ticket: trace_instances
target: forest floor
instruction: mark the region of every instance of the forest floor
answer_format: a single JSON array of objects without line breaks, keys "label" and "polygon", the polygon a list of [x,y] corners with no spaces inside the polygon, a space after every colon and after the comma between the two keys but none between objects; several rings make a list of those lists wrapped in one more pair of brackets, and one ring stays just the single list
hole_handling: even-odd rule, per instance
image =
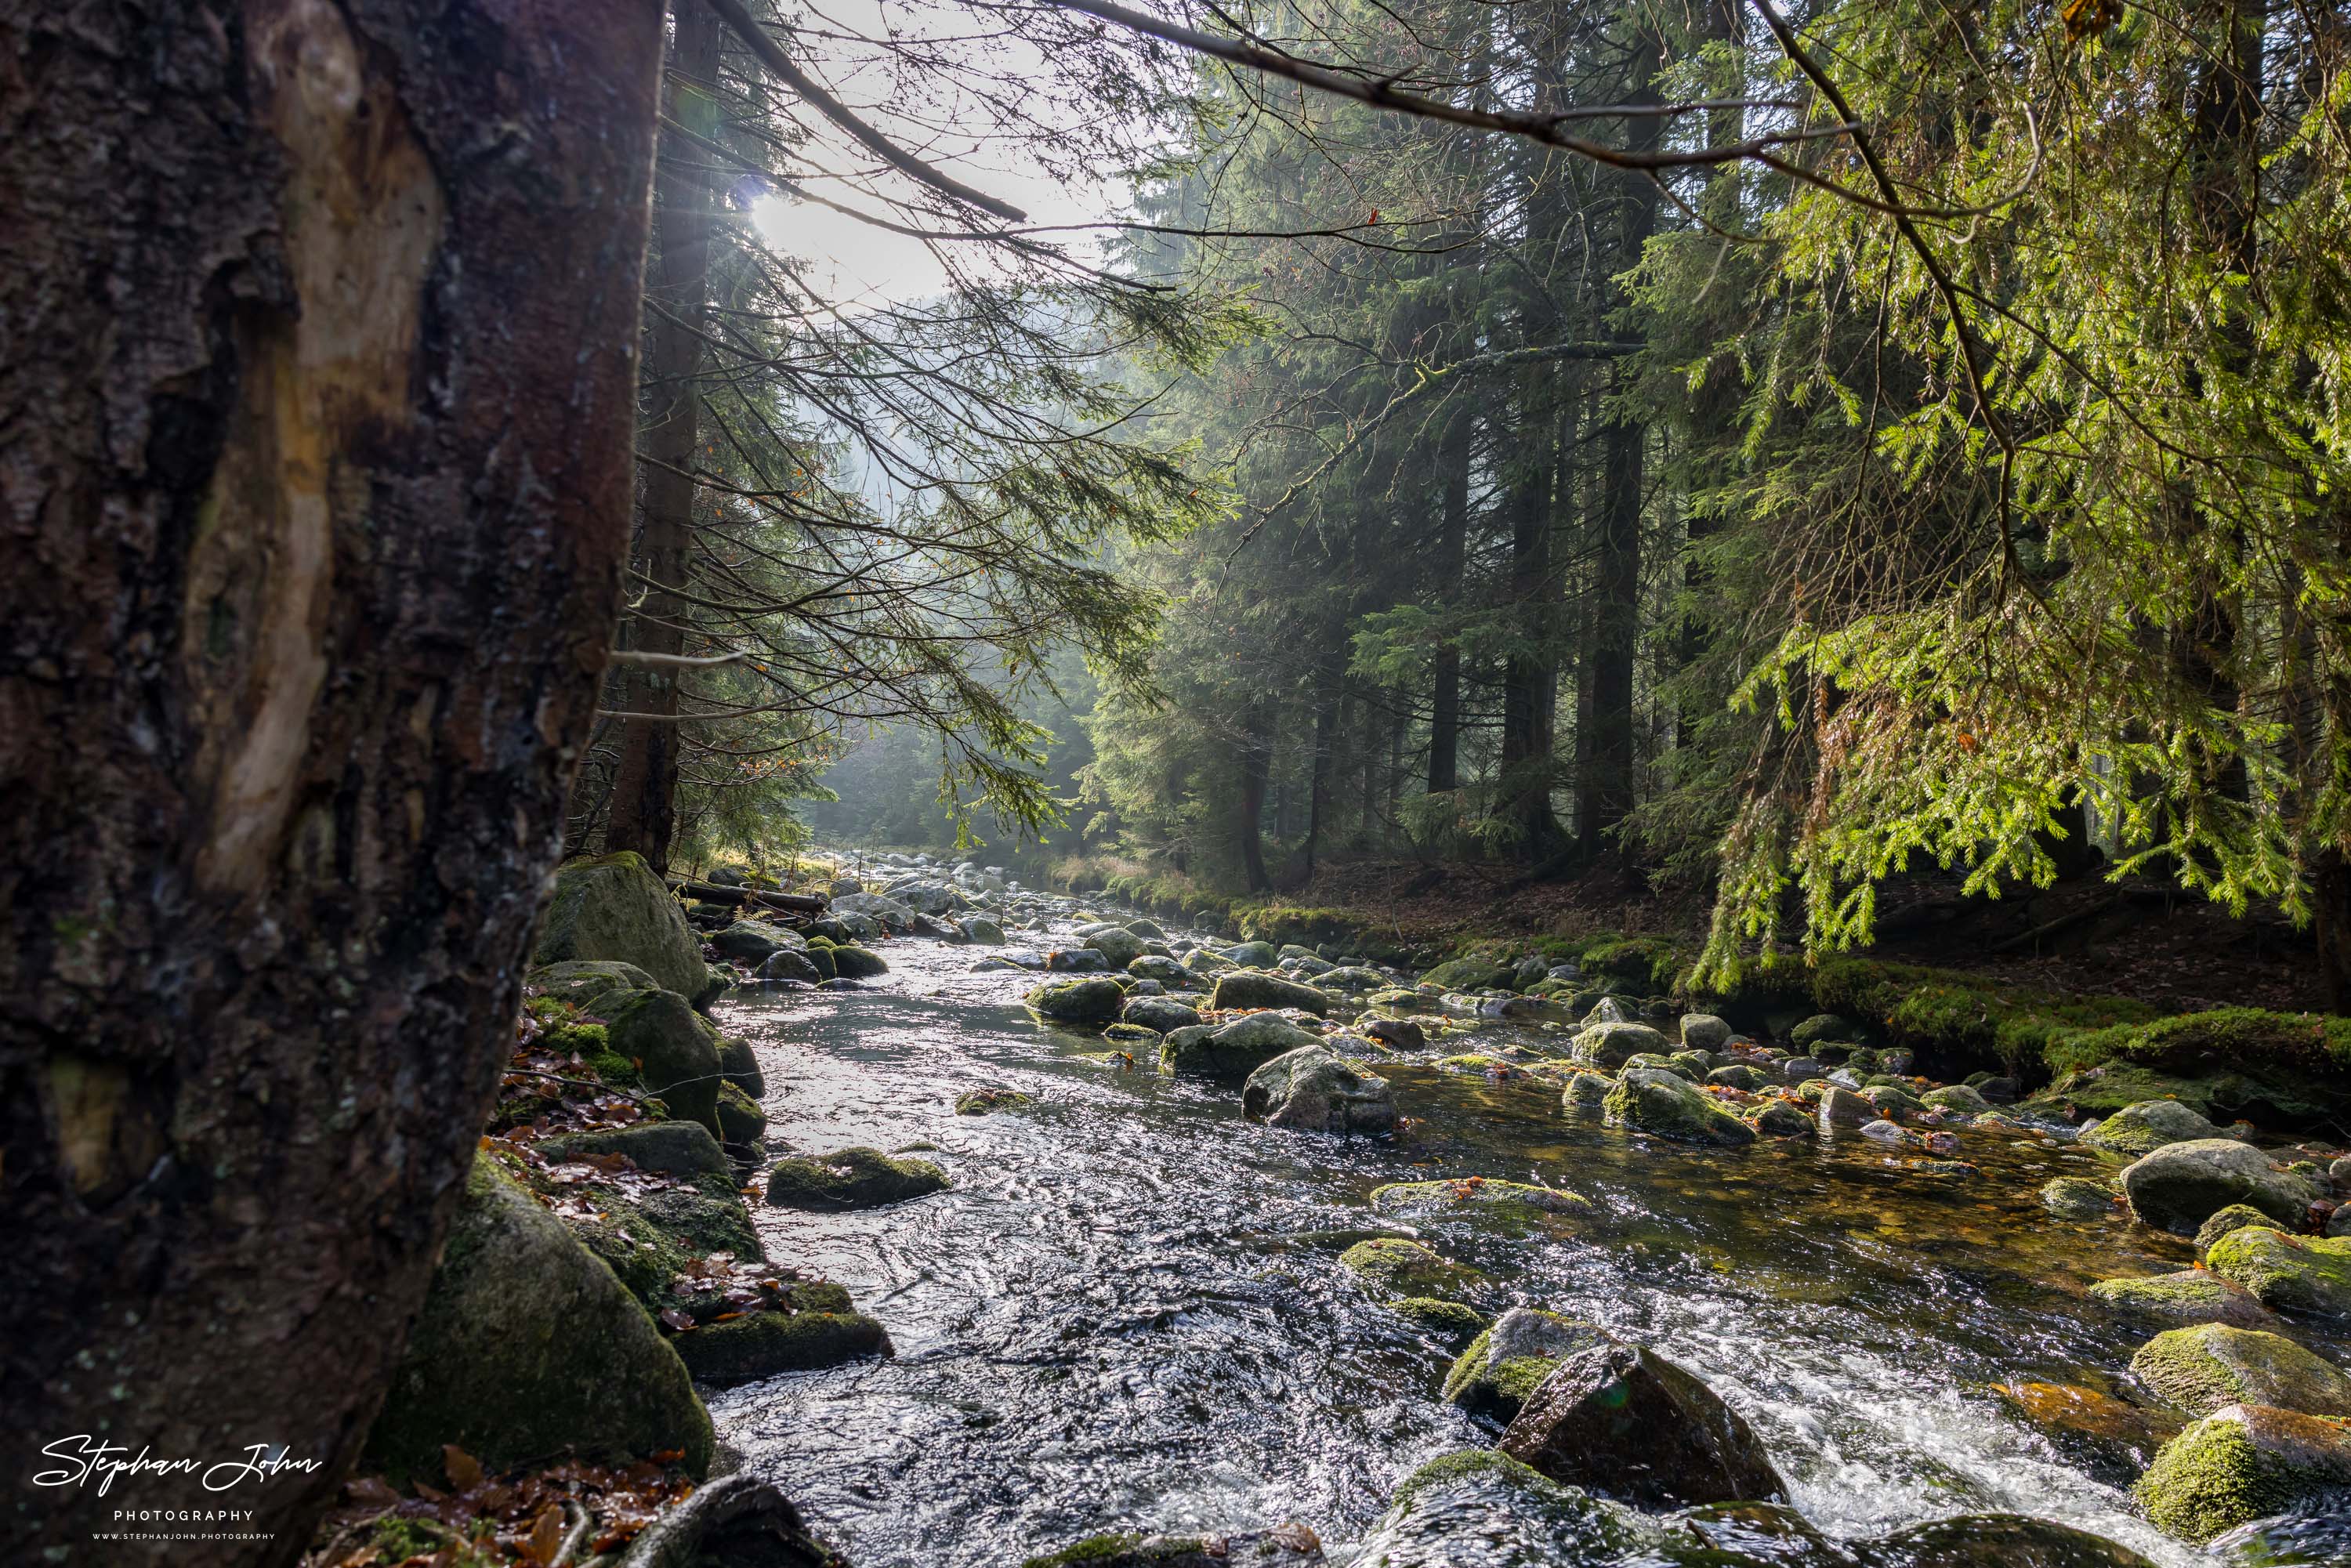
[{"label": "forest floor", "polygon": [[[2242,1005],[2293,1011],[2323,1009],[2310,937],[2273,909],[2254,909],[2241,918],[2154,878],[2132,878],[2117,884],[2093,872],[2042,890],[2021,888],[2000,899],[1961,896],[1958,876],[1926,875],[1898,880],[1881,888],[1876,956],[1961,970],[2061,991],[2127,996],[2174,1011]],[[1606,862],[1576,878],[1527,883],[1516,868],[1377,858],[1327,860],[1305,884],[1282,894],[1288,905],[1341,910],[1356,922],[1407,940],[1450,947],[1489,937],[1615,931],[1703,940],[1709,909],[1702,895],[1656,889],[1639,873]]]}]

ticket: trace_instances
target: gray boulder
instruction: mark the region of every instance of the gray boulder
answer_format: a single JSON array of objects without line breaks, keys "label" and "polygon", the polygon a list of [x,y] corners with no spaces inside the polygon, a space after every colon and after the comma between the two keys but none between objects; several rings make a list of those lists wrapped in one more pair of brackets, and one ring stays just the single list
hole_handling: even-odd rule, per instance
[{"label": "gray boulder", "polygon": [[1102,954],[1111,969],[1123,970],[1145,952],[1143,939],[1123,928],[1113,926],[1100,930],[1084,938],[1083,946]]},{"label": "gray boulder", "polygon": [[1263,1117],[1269,1125],[1333,1134],[1384,1134],[1393,1132],[1397,1113],[1388,1082],[1359,1069],[1317,1043],[1300,1047],[1268,1061],[1249,1075],[1242,1092],[1245,1114]]},{"label": "gray boulder", "polygon": [[1686,1048],[1711,1052],[1721,1051],[1730,1039],[1732,1031],[1728,1022],[1715,1014],[1684,1014],[1679,1020],[1680,1038]]},{"label": "gray boulder", "polygon": [[2246,1203],[2284,1225],[2299,1226],[2315,1192],[2311,1183],[2298,1176],[2274,1169],[2261,1151],[2231,1139],[2207,1138],[2168,1144],[2143,1156],[2122,1171],[2122,1184],[2134,1213],[2147,1225],[2190,1235],[2212,1214],[2232,1204]]},{"label": "gray boulder", "polygon": [[614,961],[633,966],[651,976],[659,987],[698,1000],[710,987],[699,940],[677,900],[638,854],[625,851],[564,862],[558,869],[532,960],[538,967],[571,961]]},{"label": "gray boulder", "polygon": [[1610,1343],[1569,1356],[1533,1392],[1500,1438],[1499,1450],[1558,1481],[1598,1490],[1643,1507],[1673,1508],[1716,1502],[1784,1499],[1786,1488],[1749,1425],[1690,1373],[1644,1347]]},{"label": "gray boulder", "polygon": [[1212,1010],[1293,1009],[1320,1015],[1329,1012],[1331,1005],[1330,996],[1317,988],[1273,975],[1237,969],[1218,976],[1207,1004]]},{"label": "gray boulder", "polygon": [[1274,1014],[1260,1012],[1213,1029],[1204,1026],[1178,1029],[1163,1040],[1158,1068],[1164,1074],[1204,1076],[1228,1082],[1244,1082],[1258,1068],[1278,1057],[1304,1047],[1319,1045],[1319,1038]]},{"label": "gray boulder", "polygon": [[1063,981],[1046,985],[1027,993],[1025,1004],[1038,1017],[1058,1022],[1083,1025],[1103,1025],[1118,1019],[1125,1005],[1125,992],[1114,980],[1099,977]]},{"label": "gray boulder", "polygon": [[1193,1008],[1165,997],[1144,996],[1128,999],[1120,1016],[1120,1021],[1165,1034],[1179,1029],[1198,1026],[1201,1022],[1200,1016]]},{"label": "gray boulder", "polygon": [[1587,1027],[1573,1038],[1573,1052],[1579,1062],[1613,1071],[1624,1067],[1635,1055],[1645,1054],[1665,1055],[1673,1048],[1659,1031],[1642,1023],[1605,1021]]},{"label": "gray boulder", "polygon": [[2174,1100],[2151,1100],[2130,1104],[2116,1112],[2083,1134],[2080,1141],[2088,1146],[2136,1158],[2169,1144],[2219,1138],[2222,1131],[2192,1109]]}]

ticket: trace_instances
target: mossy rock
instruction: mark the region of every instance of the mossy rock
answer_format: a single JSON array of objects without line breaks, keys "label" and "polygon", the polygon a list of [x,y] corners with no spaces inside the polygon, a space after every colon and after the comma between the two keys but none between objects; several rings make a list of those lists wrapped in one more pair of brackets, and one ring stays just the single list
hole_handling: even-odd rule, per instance
[{"label": "mossy rock", "polygon": [[1269,1531],[1212,1534],[1142,1534],[1122,1531],[1093,1535],[1050,1553],[1026,1559],[1020,1568],[1318,1568],[1324,1561],[1318,1538],[1302,1525],[1286,1524]]},{"label": "mossy rock", "polygon": [[1860,1092],[1883,1117],[1898,1123],[1906,1117],[1917,1115],[1925,1108],[1922,1101],[1904,1087],[1894,1084],[1868,1084]]},{"label": "mossy rock", "polygon": [[2210,1271],[2242,1285],[2266,1308],[2325,1317],[2351,1318],[2351,1236],[2334,1238],[2296,1238],[2271,1228],[2246,1227],[2223,1235],[2210,1249],[2204,1261]]},{"label": "mossy rock", "polygon": [[2154,1523],[2174,1536],[2199,1544],[2250,1521],[2283,1512],[2316,1495],[2351,1483],[2351,1423],[2276,1408],[2232,1406],[2191,1425],[2165,1445],[2132,1491]]},{"label": "mossy rock", "polygon": [[634,1063],[638,1079],[647,1092],[662,1099],[674,1117],[699,1122],[717,1134],[716,1109],[721,1074],[716,1031],[683,996],[668,990],[630,992],[601,999],[611,1053]]},{"label": "mossy rock", "polygon": [[708,967],[702,956],[702,945],[674,895],[638,854],[627,851],[567,862],[556,869],[552,891],[533,953],[533,965],[547,966],[570,961],[611,961],[631,965],[646,973],[661,988],[695,1001],[710,990]]},{"label": "mossy rock", "polygon": [[2201,1417],[2231,1404],[2257,1404],[2330,1416],[2351,1416],[2351,1376],[2296,1343],[2273,1333],[2207,1323],[2163,1332],[2134,1354],[2130,1368],[2140,1382],[2169,1404],[2189,1414]]},{"label": "mossy rock", "polygon": [[1024,1000],[1030,1012],[1041,1019],[1071,1025],[1101,1027],[1115,1021],[1125,1005],[1125,993],[1116,981],[1100,976],[1046,984],[1028,993]]},{"label": "mossy rock", "polygon": [[888,972],[889,965],[881,956],[861,946],[842,945],[831,949],[833,973],[831,977],[854,979],[876,977]]},{"label": "mossy rock", "polygon": [[2203,1270],[2188,1270],[2164,1275],[2102,1281],[2090,1287],[2090,1297],[2143,1322],[2179,1324],[2218,1322],[2243,1328],[2273,1328],[2279,1321],[2242,1286]]},{"label": "mossy rock", "polygon": [[526,985],[545,998],[581,1006],[611,991],[666,989],[645,970],[633,964],[613,960],[566,960],[534,968],[526,976]]},{"label": "mossy rock", "polygon": [[956,1113],[961,1115],[979,1115],[1014,1109],[1032,1103],[1030,1096],[1008,1088],[998,1087],[985,1087],[964,1092],[956,1096],[953,1105]]},{"label": "mossy rock", "polygon": [[1580,1216],[1591,1212],[1589,1199],[1562,1189],[1478,1176],[1458,1179],[1386,1184],[1373,1189],[1369,1197],[1370,1206],[1381,1214],[1420,1217],[1486,1214],[1503,1220],[1535,1220],[1546,1217]]},{"label": "mossy rock", "polygon": [[2190,1236],[2214,1214],[2237,1203],[2255,1207],[2279,1225],[2299,1225],[2317,1191],[2307,1177],[2276,1170],[2262,1151],[2230,1139],[2200,1139],[2164,1145],[2124,1168],[2120,1180],[2136,1215],[2146,1224]]},{"label": "mossy rock", "polygon": [[792,1371],[814,1370],[836,1365],[868,1355],[893,1354],[883,1325],[870,1317],[855,1312],[759,1311],[679,1333],[670,1342],[695,1380],[723,1387]]},{"label": "mossy rock", "polygon": [[1757,1132],[1679,1075],[1659,1071],[1629,1068],[1618,1079],[1603,1103],[1604,1116],[1609,1125],[1623,1126],[1661,1138],[1721,1146],[1733,1146],[1752,1143]]},{"label": "mossy rock", "polygon": [[768,1090],[765,1075],[751,1044],[739,1037],[722,1037],[715,1043],[722,1076],[756,1101],[764,1099]]},{"label": "mossy rock", "polygon": [[[2048,1520],[2012,1514],[1974,1514],[1938,1520],[1900,1529],[1871,1544],[1865,1561],[1886,1568],[2156,1568],[2145,1555],[2107,1539]],[[1814,1560],[1808,1554],[1790,1561],[1809,1563]]]},{"label": "mossy rock", "polygon": [[2169,1144],[2220,1136],[2221,1130],[2194,1110],[2174,1100],[2158,1099],[2129,1104],[2105,1118],[2083,1134],[2080,1142],[2088,1146],[2133,1159]]},{"label": "mossy rock", "polygon": [[1599,1112],[1614,1085],[1612,1078],[1586,1070],[1578,1070],[1568,1079],[1562,1096],[1562,1108],[1571,1113]]},{"label": "mossy rock", "polygon": [[2259,1209],[2244,1204],[2231,1204],[2215,1212],[2203,1221],[2195,1233],[2194,1243],[2199,1256],[2207,1252],[2222,1237],[2234,1230],[2250,1227],[2276,1228],[2277,1221]]},{"label": "mossy rock", "polygon": [[2248,1117],[2267,1125],[2310,1126],[2333,1120],[2351,1104],[2351,1018],[2243,1009],[2227,1009],[2118,1023],[2107,1028],[2070,1032],[2050,1042],[2043,1055],[2056,1080],[2051,1092],[2078,1096],[2097,1082],[2092,1071],[2109,1078],[2131,1070],[2168,1084],[2164,1090],[2208,1118]]},{"label": "mossy rock", "polygon": [[730,1165],[717,1140],[705,1126],[697,1122],[667,1120],[555,1136],[541,1140],[535,1148],[543,1158],[554,1164],[584,1155],[623,1155],[641,1170],[691,1178],[715,1177],[726,1190],[732,1190]]},{"label": "mossy rock", "polygon": [[1377,1238],[1356,1243],[1341,1255],[1339,1262],[1379,1295],[1388,1298],[1422,1298],[1467,1302],[1486,1281],[1481,1271],[1449,1261],[1422,1243],[1401,1238]]},{"label": "mossy rock", "polygon": [[1823,1013],[1810,1016],[1799,1021],[1790,1030],[1788,1039],[1797,1048],[1807,1048],[1820,1043],[1857,1042],[1861,1035],[1859,1028],[1840,1015]]},{"label": "mossy rock", "polygon": [[1396,1487],[1386,1512],[1351,1560],[1353,1568],[1590,1568],[1633,1562],[1668,1567],[1724,1560],[1682,1537],[1680,1552],[1666,1529],[1626,1508],[1550,1479],[1531,1467],[1490,1448],[1442,1456],[1421,1466]]},{"label": "mossy rock", "polygon": [[770,1168],[765,1196],[770,1206],[820,1211],[840,1211],[876,1207],[904,1201],[946,1189],[950,1184],[945,1173],[931,1162],[891,1156],[871,1147],[852,1146],[817,1156],[784,1158]]},{"label": "mossy rock", "polygon": [[1429,1297],[1399,1297],[1386,1301],[1387,1308],[1422,1331],[1458,1349],[1473,1338],[1485,1327],[1485,1318],[1476,1308],[1458,1302]]},{"label": "mossy rock", "polygon": [[412,1328],[382,1409],[369,1432],[362,1467],[401,1484],[443,1474],[443,1444],[455,1444],[493,1470],[569,1450],[594,1461],[622,1461],[675,1450],[695,1477],[705,1475],[714,1452],[714,1433],[684,1367],[643,1308],[613,1274],[490,1157],[476,1158],[422,1310]]},{"label": "mossy rock", "polygon": [[1510,989],[1513,988],[1514,971],[1508,966],[1482,959],[1462,958],[1442,963],[1420,976],[1420,983],[1447,991],[1461,992]]},{"label": "mossy rock", "polygon": [[1755,1108],[1745,1120],[1759,1135],[1783,1139],[1814,1135],[1818,1130],[1815,1120],[1786,1102],[1775,1099]]},{"label": "mossy rock", "polygon": [[768,1119],[761,1104],[731,1080],[721,1080],[716,1113],[722,1138],[727,1144],[740,1145],[757,1142],[766,1134]]},{"label": "mossy rock", "polygon": [[1209,1009],[1218,1011],[1275,1009],[1295,1009],[1319,1015],[1328,1014],[1332,1005],[1329,995],[1319,988],[1251,970],[1234,970],[1217,976],[1208,1001]]},{"label": "mossy rock", "polygon": [[1452,1365],[1442,1387],[1443,1397],[1469,1413],[1506,1426],[1546,1377],[1566,1358],[1611,1338],[1595,1325],[1541,1310],[1520,1307],[1506,1312],[1475,1340]]},{"label": "mossy rock", "polygon": [[634,1195],[619,1188],[590,1184],[568,1189],[571,1195],[595,1206],[594,1213],[566,1215],[560,1221],[582,1245],[606,1263],[632,1294],[653,1311],[674,1304],[672,1288],[679,1274],[693,1260],[725,1251],[748,1262],[764,1260],[763,1248],[744,1202],[737,1193],[680,1188]]},{"label": "mossy rock", "polygon": [[2081,1177],[2056,1177],[2043,1185],[2038,1195],[2043,1207],[2061,1218],[2082,1220],[2110,1218],[2120,1213],[2118,1194],[2105,1185]]},{"label": "mossy rock", "polygon": [[1292,1051],[1320,1043],[1321,1039],[1274,1013],[1259,1013],[1217,1027],[1199,1026],[1176,1029],[1163,1039],[1158,1061],[1159,1071],[1171,1076],[1200,1076],[1228,1083],[1245,1082],[1259,1067]]},{"label": "mossy rock", "polygon": [[1970,1116],[1991,1113],[1994,1109],[1974,1087],[1964,1084],[1951,1084],[1928,1091],[1918,1098],[1925,1108]]},{"label": "mossy rock", "polygon": [[1572,1048],[1575,1060],[1583,1064],[1617,1071],[1637,1055],[1647,1054],[1665,1057],[1670,1046],[1660,1032],[1644,1024],[1612,1019],[1584,1029],[1573,1038]]}]

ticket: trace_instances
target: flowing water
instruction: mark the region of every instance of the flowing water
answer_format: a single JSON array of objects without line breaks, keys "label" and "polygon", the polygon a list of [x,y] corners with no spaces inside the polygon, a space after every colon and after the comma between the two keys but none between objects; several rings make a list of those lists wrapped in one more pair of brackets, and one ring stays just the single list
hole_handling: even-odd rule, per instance
[{"label": "flowing water", "polygon": [[[760,1210],[771,1256],[841,1281],[893,1334],[897,1356],[768,1380],[713,1397],[717,1427],[757,1473],[771,1475],[862,1568],[1009,1563],[1102,1529],[1238,1531],[1303,1520],[1343,1563],[1402,1476],[1433,1456],[1493,1439],[1436,1395],[1450,1356],[1366,1297],[1334,1260],[1366,1233],[1410,1233],[1493,1274],[1504,1302],[1545,1305],[1659,1348],[1699,1375],[1756,1427],[1805,1514],[1833,1538],[1864,1542],[1909,1522],[1991,1510],[2036,1514],[2112,1537],[2168,1565],[2214,1562],[2157,1533],[2129,1510],[2130,1455],[2037,1428],[1994,1385],[2070,1385],[2113,1391],[2144,1333],[2080,1295],[2096,1279],[2187,1267],[2187,1245],[2123,1225],[2054,1221],[2034,1197],[2049,1176],[2098,1173],[2096,1155],[2006,1131],[1960,1133],[1975,1178],[1928,1176],[1857,1137],[1705,1151],[1637,1138],[1562,1113],[1556,1088],[1382,1061],[1413,1130],[1391,1143],[1290,1134],[1245,1121],[1236,1092],[1092,1061],[1101,1040],[1036,1023],[1019,1004],[1033,977],[970,969],[984,951],[906,939],[887,945],[892,974],[862,990],[740,995],[718,1007],[721,1026],[755,1042],[771,1087],[766,1103],[779,1150],[932,1144],[955,1188],[904,1206],[831,1217]],[[1585,1195],[1594,1211],[1534,1232],[1386,1220],[1364,1201],[1379,1183],[1474,1176],[1548,1182]],[[1008,1113],[956,1116],[956,1094],[986,1084],[1019,1089],[1036,1103]],[[1528,1026],[1489,1025],[1499,1041]]]}]

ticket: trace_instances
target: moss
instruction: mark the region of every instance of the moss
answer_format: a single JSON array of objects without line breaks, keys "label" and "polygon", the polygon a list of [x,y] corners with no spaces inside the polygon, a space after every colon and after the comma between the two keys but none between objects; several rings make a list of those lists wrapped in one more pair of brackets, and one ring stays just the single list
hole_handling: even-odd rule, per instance
[{"label": "moss", "polygon": [[2314,1490],[2344,1479],[2324,1469],[2298,1465],[2283,1456],[2265,1451],[2240,1420],[2220,1415],[2198,1422],[2167,1443],[2132,1490],[2152,1521],[2168,1533],[2198,1544],[2249,1521],[2280,1513]]},{"label": "moss", "polygon": [[1604,1116],[1608,1124],[1627,1127],[1656,1137],[1718,1145],[1737,1145],[1753,1142],[1756,1132],[1686,1080],[1663,1071],[1633,1069],[1619,1078],[1603,1101]]},{"label": "moss", "polygon": [[2048,1043],[2065,1034],[2117,1024],[2147,1022],[2159,1013],[2144,1003],[2111,997],[2076,997],[1948,970],[1856,957],[1840,957],[1824,961],[1813,970],[1812,990],[1817,1005],[1840,1014],[1896,1042],[1999,1061],[2012,1071],[2040,1068]]},{"label": "moss", "polygon": [[2096,1110],[2126,1085],[2156,1091],[2139,1095],[2143,1099],[2175,1098],[2206,1116],[2252,1115],[2267,1123],[2309,1124],[2329,1120],[2351,1102],[2351,1018],[2276,1012],[2252,1009],[2224,1009],[2074,1031],[2051,1040],[2044,1052],[2045,1064],[2057,1077],[2052,1090]]},{"label": "moss", "polygon": [[1669,937],[1646,936],[1604,938],[1592,942],[1582,949],[1578,960],[1587,973],[1612,977],[1643,986],[1659,996],[1672,992],[1686,964],[1678,947]]},{"label": "moss", "polygon": [[889,966],[882,956],[861,946],[836,946],[831,952],[836,978],[870,978],[887,973]]},{"label": "moss", "polygon": [[671,1343],[696,1380],[721,1385],[739,1383],[788,1372],[832,1366],[870,1354],[890,1354],[892,1348],[883,1326],[872,1318],[853,1312],[762,1311],[703,1326],[677,1334]]},{"label": "moss", "polygon": [[1423,1244],[1401,1238],[1377,1238],[1353,1245],[1341,1255],[1340,1263],[1381,1294],[1395,1298],[1425,1298],[1459,1301],[1470,1297],[1486,1281],[1481,1271],[1448,1261]]},{"label": "moss", "polygon": [[1132,1552],[1147,1538],[1133,1532],[1111,1532],[1087,1538],[1054,1552],[1025,1560],[1021,1568],[1070,1568],[1073,1565],[1098,1562]]},{"label": "moss", "polygon": [[1032,1103],[1030,1097],[1014,1090],[998,1087],[989,1087],[963,1092],[954,1102],[955,1113],[961,1115],[979,1115],[1019,1107]]},{"label": "moss", "polygon": [[2205,1416],[2233,1403],[2259,1404],[2325,1416],[2351,1416],[2351,1378],[2306,1349],[2275,1333],[2209,1323],[2167,1331],[2152,1338],[2135,1354],[2130,1364],[2133,1375],[2167,1402],[2192,1415]]},{"label": "moss", "polygon": [[760,1103],[733,1081],[722,1081],[719,1086],[716,1112],[721,1135],[725,1142],[738,1145],[750,1144],[763,1136],[767,1128],[767,1118]]},{"label": "moss", "polygon": [[1237,907],[1233,912],[1242,939],[1269,941],[1278,946],[1291,943],[1311,946],[1353,937],[1357,930],[1356,919],[1346,910],[1331,907],[1306,907],[1280,904]]},{"label": "moss", "polygon": [[1422,1215],[1485,1211],[1501,1218],[1531,1220],[1546,1215],[1573,1215],[1588,1211],[1591,1204],[1580,1195],[1556,1188],[1480,1177],[1388,1184],[1372,1189],[1370,1205],[1381,1213]]},{"label": "moss", "polygon": [[853,1146],[814,1157],[783,1159],[770,1168],[765,1199],[771,1206],[821,1211],[834,1211],[878,1207],[918,1197],[948,1187],[948,1178],[937,1166],[923,1160],[895,1158],[870,1147]]},{"label": "moss", "polygon": [[1479,1333],[1485,1324],[1482,1315],[1473,1308],[1458,1302],[1417,1296],[1393,1299],[1386,1302],[1388,1309],[1421,1329],[1458,1344]]},{"label": "moss", "polygon": [[2331,1239],[2289,1237],[2273,1228],[2247,1227],[2226,1233],[2210,1248],[2205,1260],[2209,1270],[2243,1285],[2266,1307],[2316,1315],[2351,1317],[2351,1236]]}]

